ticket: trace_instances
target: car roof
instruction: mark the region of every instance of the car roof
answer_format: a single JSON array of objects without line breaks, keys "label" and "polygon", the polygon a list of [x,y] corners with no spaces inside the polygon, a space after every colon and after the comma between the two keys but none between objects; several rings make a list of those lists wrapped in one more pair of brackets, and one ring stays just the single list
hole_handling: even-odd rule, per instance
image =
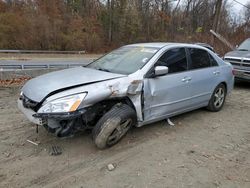
[{"label": "car roof", "polygon": [[194,44],[199,45],[209,49],[214,52],[214,48],[210,45],[206,43],[196,43]]},{"label": "car roof", "polygon": [[160,48],[173,44],[177,44],[175,43],[158,42],[152,42],[150,43],[139,43],[127,45],[128,46],[134,46],[147,47],[151,47]]},{"label": "car roof", "polygon": [[162,48],[167,46],[172,47],[170,46],[174,47],[183,46],[194,47],[205,48],[199,45],[193,44],[184,43],[168,42],[152,42],[150,43],[139,43],[127,45],[125,46],[129,46],[144,47],[160,48]]}]

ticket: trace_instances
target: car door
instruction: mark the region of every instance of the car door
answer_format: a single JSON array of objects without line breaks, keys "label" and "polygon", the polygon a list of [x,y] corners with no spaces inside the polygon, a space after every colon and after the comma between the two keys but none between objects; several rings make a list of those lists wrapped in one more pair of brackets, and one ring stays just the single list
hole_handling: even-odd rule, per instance
[{"label": "car door", "polygon": [[[189,86],[190,74],[187,70],[187,63],[186,48],[174,48],[167,51],[160,57],[153,67],[146,76],[144,80],[144,101],[143,112],[145,121],[162,118],[171,115],[173,115],[186,109],[190,108],[191,89]],[[156,66],[167,66],[169,70],[167,74],[157,77],[149,76],[147,75],[152,75],[152,72]]]},{"label": "car door", "polygon": [[197,48],[188,48],[189,60],[189,69],[192,74],[191,75],[190,87],[192,88],[191,92],[192,98],[192,105],[195,106],[206,106],[208,103],[210,99],[212,93],[216,86],[217,86],[220,74],[219,68],[217,63],[210,53],[205,50]]}]

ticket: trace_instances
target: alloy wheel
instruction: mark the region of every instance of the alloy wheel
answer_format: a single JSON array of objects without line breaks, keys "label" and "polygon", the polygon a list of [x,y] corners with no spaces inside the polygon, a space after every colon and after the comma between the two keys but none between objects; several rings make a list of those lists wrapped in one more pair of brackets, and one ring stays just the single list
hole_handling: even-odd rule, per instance
[{"label": "alloy wheel", "polygon": [[115,143],[128,131],[132,124],[132,119],[128,119],[122,122],[120,122],[120,123],[110,135],[107,140],[107,145],[113,145]]},{"label": "alloy wheel", "polygon": [[225,92],[223,88],[219,87],[216,91],[214,95],[214,105],[216,108],[220,108],[222,105],[224,101],[225,97]]}]

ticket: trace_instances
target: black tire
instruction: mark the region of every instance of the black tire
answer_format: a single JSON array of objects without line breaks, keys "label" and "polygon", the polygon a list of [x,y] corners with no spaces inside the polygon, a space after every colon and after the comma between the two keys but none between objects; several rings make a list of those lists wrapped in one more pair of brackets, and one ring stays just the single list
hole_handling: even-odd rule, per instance
[{"label": "black tire", "polygon": [[[224,84],[223,85],[222,83],[218,85],[215,89],[212,95],[208,105],[207,108],[209,110],[213,112],[217,112],[221,110],[225,102],[227,91],[226,93],[226,88]],[[221,94],[218,93],[222,92],[221,93]]]},{"label": "black tire", "polygon": [[93,139],[96,146],[100,149],[104,149],[108,147],[110,147],[114,145],[123,138],[123,137],[131,127],[133,125],[136,123],[136,114],[134,109],[129,106],[125,104],[118,104],[113,107],[106,113],[101,117],[93,129],[92,132]]}]

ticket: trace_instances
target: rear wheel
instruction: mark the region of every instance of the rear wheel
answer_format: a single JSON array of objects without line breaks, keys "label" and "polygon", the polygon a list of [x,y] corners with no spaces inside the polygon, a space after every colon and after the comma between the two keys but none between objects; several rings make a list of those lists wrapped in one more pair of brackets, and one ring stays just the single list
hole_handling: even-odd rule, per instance
[{"label": "rear wheel", "polygon": [[209,106],[208,104],[207,109],[211,111],[216,112],[221,110],[224,104],[226,97],[226,90],[225,85],[221,83],[221,84],[218,85],[215,89],[213,93],[209,102]]},{"label": "rear wheel", "polygon": [[102,149],[113,146],[114,145],[124,136],[131,127],[133,125],[136,123],[136,114],[133,108],[125,104],[121,104],[119,105],[115,105],[112,109],[102,116],[93,129],[92,133],[94,142],[98,148]]}]

